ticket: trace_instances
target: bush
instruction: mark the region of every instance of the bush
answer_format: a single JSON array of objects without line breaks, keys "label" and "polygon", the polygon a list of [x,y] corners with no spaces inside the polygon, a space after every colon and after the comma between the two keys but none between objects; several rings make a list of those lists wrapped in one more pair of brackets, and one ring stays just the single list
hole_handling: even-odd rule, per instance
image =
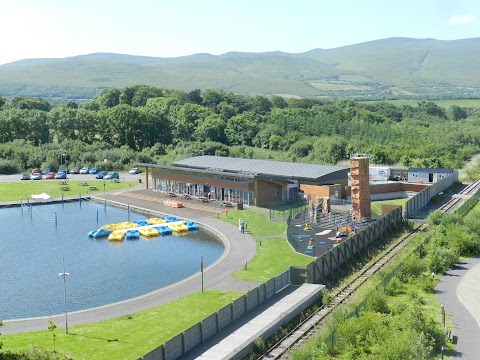
[{"label": "bush", "polygon": [[0,360],[70,360],[72,359],[60,353],[48,351],[42,348],[31,346],[25,349],[13,351],[9,350],[1,352],[0,355]]},{"label": "bush", "polygon": [[386,291],[386,294],[390,296],[394,296],[399,294],[402,293],[403,289],[403,287],[401,283],[397,277],[395,277],[391,279],[391,280],[388,284],[385,291]]},{"label": "bush", "polygon": [[435,246],[431,246],[427,256],[428,266],[430,271],[437,273],[442,273],[458,262],[459,258],[457,253],[453,249],[449,249]]},{"label": "bush", "polygon": [[15,174],[19,172],[19,170],[16,163],[12,160],[8,160],[0,159],[0,174],[6,175],[9,174]]},{"label": "bush", "polygon": [[398,278],[401,282],[406,283],[409,281],[409,278],[416,278],[420,276],[424,272],[427,270],[427,264],[425,260],[420,258],[418,254],[413,254],[405,260],[403,268],[398,276]]},{"label": "bush", "polygon": [[367,299],[367,307],[369,310],[374,312],[386,314],[390,312],[390,310],[388,306],[388,300],[386,295],[382,292],[377,291],[370,294]]}]

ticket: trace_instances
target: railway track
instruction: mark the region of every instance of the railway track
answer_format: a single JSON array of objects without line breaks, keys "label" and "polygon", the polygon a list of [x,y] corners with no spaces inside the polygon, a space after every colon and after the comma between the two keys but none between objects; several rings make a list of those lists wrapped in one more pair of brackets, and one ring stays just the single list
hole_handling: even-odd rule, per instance
[{"label": "railway track", "polygon": [[[388,247],[380,258],[374,262],[365,266],[348,284],[333,290],[332,299],[329,303],[322,306],[314,313],[304,320],[275,344],[273,345],[262,355],[258,359],[266,359],[270,360],[282,358],[293,346],[297,346],[306,340],[324,323],[327,316],[337,307],[346,301],[349,297],[353,295],[360,286],[372,276],[380,270],[407,244],[409,240],[416,232],[424,230],[428,225],[423,224],[418,227],[395,242]],[[464,196],[471,195],[477,192],[480,187],[480,180],[477,180],[463,189],[457,197],[453,197],[445,204],[438,209],[442,212],[449,213],[464,201]]]}]

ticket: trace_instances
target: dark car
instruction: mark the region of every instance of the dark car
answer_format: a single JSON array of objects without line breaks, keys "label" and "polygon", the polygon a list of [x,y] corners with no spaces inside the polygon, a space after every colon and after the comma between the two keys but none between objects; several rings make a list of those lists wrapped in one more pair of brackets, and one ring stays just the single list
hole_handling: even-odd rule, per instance
[{"label": "dark car", "polygon": [[98,174],[100,170],[97,168],[93,168],[89,170],[89,174]]},{"label": "dark car", "polygon": [[108,173],[107,171],[101,171],[97,173],[96,178],[99,179],[103,179]]},{"label": "dark car", "polygon": [[116,172],[112,172],[108,173],[108,174],[104,176],[104,179],[108,180],[115,179],[119,179],[119,174]]},{"label": "dark car", "polygon": [[51,168],[48,167],[44,169],[43,168],[42,175],[46,175],[48,173],[52,171]]},{"label": "dark car", "polygon": [[73,167],[70,172],[70,174],[79,174],[80,170],[80,168],[78,167]]},{"label": "dark car", "polygon": [[21,177],[20,180],[30,180],[30,175],[27,173],[23,173],[22,175],[21,173]]},{"label": "dark car", "polygon": [[66,171],[62,171],[58,170],[60,171],[53,177],[56,179],[67,179],[67,175]]}]

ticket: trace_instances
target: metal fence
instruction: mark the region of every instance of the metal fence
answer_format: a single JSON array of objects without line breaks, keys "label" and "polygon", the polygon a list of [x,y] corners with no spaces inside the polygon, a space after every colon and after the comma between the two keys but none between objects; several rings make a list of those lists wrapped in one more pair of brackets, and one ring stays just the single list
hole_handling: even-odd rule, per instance
[{"label": "metal fence", "polygon": [[479,190],[462,204],[459,208],[455,210],[455,214],[457,214],[462,217],[468,213],[475,206],[479,200],[480,194],[480,190]]},{"label": "metal fence", "polygon": [[207,317],[148,353],[139,358],[143,360],[175,360],[185,355],[191,350],[239,319],[276,294],[290,285],[291,281],[291,268],[260,285],[224,307],[213,314]]},{"label": "metal fence", "polygon": [[418,214],[421,209],[424,208],[435,195],[439,194],[451,186],[456,182],[458,182],[458,172],[454,172],[445,178],[440,180],[433,184],[427,187],[410,199],[405,203],[405,212],[406,217],[411,218]]}]

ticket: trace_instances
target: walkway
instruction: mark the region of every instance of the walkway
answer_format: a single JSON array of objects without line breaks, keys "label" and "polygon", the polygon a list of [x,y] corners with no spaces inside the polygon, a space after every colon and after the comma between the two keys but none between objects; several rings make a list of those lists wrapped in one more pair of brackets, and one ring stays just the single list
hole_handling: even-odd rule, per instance
[{"label": "walkway", "polygon": [[[204,286],[205,290],[214,289],[245,291],[258,285],[258,283],[242,281],[230,276],[234,272],[243,267],[246,260],[250,261],[256,250],[255,240],[250,235],[239,233],[237,227],[214,217],[210,217],[212,213],[207,213],[199,209],[169,208],[155,201],[155,195],[152,195],[153,199],[125,197],[125,193],[132,195],[133,191],[124,192],[99,194],[98,198],[106,198],[110,200],[125,203],[147,209],[194,220],[200,224],[216,229],[225,237],[227,244],[222,257],[204,271]],[[201,274],[198,273],[180,282],[162,289],[128,300],[91,309],[68,313],[68,322],[70,326],[99,321],[117,317],[158,306],[180,298],[201,290]],[[40,317],[38,318],[7,320],[3,321],[4,325],[1,332],[5,334],[47,329],[49,317]],[[64,315],[60,314],[50,317],[54,322],[60,326],[65,322]],[[140,195],[145,191],[139,190]]]},{"label": "walkway", "polygon": [[304,284],[299,287],[290,287],[280,292],[276,296],[247,315],[237,323],[232,324],[226,328],[222,329],[222,333],[208,340],[203,344],[195,348],[185,355],[182,359],[199,359],[203,360],[238,359],[245,357],[251,349],[254,340],[260,337],[267,338],[283,325],[287,323],[294,317],[314,302],[319,298],[324,285],[308,284]]},{"label": "walkway", "polygon": [[480,337],[480,289],[479,285],[480,271],[480,258],[472,258],[459,263],[452,269],[445,273],[438,283],[435,289],[437,298],[440,304],[443,304],[445,310],[450,317],[454,328],[454,334],[457,338],[457,343],[455,351],[451,354],[447,354],[451,359],[474,360],[479,359],[480,347],[478,340]]}]

